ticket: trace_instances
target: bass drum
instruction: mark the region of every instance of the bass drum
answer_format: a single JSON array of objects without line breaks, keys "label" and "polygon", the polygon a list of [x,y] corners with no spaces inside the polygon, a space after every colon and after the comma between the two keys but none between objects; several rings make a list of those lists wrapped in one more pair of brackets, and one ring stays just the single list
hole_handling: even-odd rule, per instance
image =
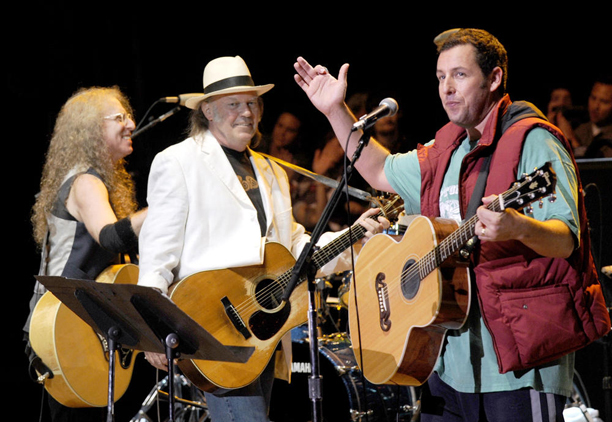
[{"label": "bass drum", "polygon": [[[346,333],[333,334],[319,339],[319,360],[322,379],[322,421],[327,422],[361,421],[369,422],[416,421],[419,415],[419,402],[414,387],[391,385],[373,385],[365,380],[356,363],[356,359]],[[272,392],[270,414],[270,420],[276,422],[301,422],[312,421],[312,403],[309,396],[308,383],[311,373],[309,342],[307,337],[294,336],[293,345],[293,358],[291,383],[276,379]]]}]

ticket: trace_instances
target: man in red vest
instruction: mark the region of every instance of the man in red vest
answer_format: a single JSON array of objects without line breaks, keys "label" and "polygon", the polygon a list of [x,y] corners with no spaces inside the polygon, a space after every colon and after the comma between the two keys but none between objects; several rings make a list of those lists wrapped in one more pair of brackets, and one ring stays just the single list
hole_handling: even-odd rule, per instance
[{"label": "man in red vest", "polygon": [[[507,53],[499,41],[485,30],[460,29],[447,32],[437,40],[438,54],[436,73],[439,84],[439,95],[450,122],[437,132],[434,140],[406,154],[392,154],[373,139],[367,144],[356,164],[357,171],[376,189],[400,194],[409,213],[454,219],[461,225],[468,214],[473,191],[481,186],[477,176],[486,170],[486,182],[478,195],[477,221],[474,228],[479,241],[470,256],[472,299],[467,320],[460,329],[448,331],[433,373],[423,388],[421,421],[563,421],[562,413],[567,396],[571,394],[575,351],[610,332],[610,319],[592,260],[581,184],[569,142],[531,103],[511,101],[506,91]],[[351,158],[361,137],[361,131],[352,129],[356,120],[344,102],[347,84],[348,64],[342,66],[336,80],[323,65],[312,66],[302,58],[297,58],[295,79],[316,107],[327,117],[343,147],[350,137],[346,153]],[[494,211],[486,207],[515,180],[549,162],[556,176],[556,200],[532,211],[510,208]]]}]

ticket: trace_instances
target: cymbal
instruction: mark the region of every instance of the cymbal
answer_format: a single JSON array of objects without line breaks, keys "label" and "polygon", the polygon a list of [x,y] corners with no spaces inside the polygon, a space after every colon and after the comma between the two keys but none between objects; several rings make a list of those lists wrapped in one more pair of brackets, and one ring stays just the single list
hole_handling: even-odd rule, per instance
[{"label": "cymbal", "polygon": [[[258,153],[276,162],[281,165],[326,185],[333,188],[338,188],[339,182],[326,176],[321,175],[306,169],[273,156],[258,151]],[[348,191],[350,195],[356,198],[367,201],[373,200],[373,197],[368,192],[349,186],[348,187]]]}]

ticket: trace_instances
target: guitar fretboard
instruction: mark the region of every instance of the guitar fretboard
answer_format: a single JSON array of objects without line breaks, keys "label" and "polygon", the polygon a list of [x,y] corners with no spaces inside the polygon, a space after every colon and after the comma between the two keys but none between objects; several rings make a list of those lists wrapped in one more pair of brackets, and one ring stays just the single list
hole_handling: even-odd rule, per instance
[{"label": "guitar fretboard", "polygon": [[[499,213],[507,208],[519,209],[528,205],[548,193],[552,194],[554,190],[555,180],[554,174],[550,168],[550,162],[543,167],[520,181],[515,182],[511,188],[496,198],[486,208]],[[414,265],[418,272],[421,280],[441,265],[447,259],[462,248],[475,234],[475,226],[479,218],[475,215],[466,221],[456,230],[444,239]],[[527,190],[523,191],[526,186]]]},{"label": "guitar fretboard", "polygon": [[[339,255],[357,241],[362,239],[367,231],[362,225],[356,223],[339,236],[313,253],[312,261],[316,269],[319,269],[326,264]],[[370,217],[373,219],[386,215],[395,205],[399,198],[396,198],[387,204],[376,214]],[[292,275],[292,270],[289,270],[284,273],[276,280],[283,288],[287,287]],[[297,283],[299,284],[306,280],[306,276],[301,276]]]}]

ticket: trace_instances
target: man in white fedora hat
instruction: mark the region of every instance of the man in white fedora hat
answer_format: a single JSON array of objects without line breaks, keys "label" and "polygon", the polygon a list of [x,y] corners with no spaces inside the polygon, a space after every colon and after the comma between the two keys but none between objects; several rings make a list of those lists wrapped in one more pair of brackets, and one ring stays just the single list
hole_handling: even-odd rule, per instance
[{"label": "man in white fedora hat", "polygon": [[[288,178],[282,167],[248,148],[252,141],[259,136],[258,125],[262,116],[262,95],[270,90],[274,85],[255,85],[245,61],[239,57],[221,57],[208,62],[203,75],[203,94],[189,99],[185,105],[192,109],[190,137],[158,154],[152,163],[148,185],[148,215],[140,235],[140,285],[156,288],[166,293],[172,284],[204,271],[263,265],[266,261],[265,252],[270,242],[282,245],[296,258],[310,238],[303,227],[293,220]],[[264,369],[247,385],[218,383],[204,372],[205,384],[213,384],[211,389],[205,388],[208,409],[213,421],[267,421],[269,403],[275,367],[275,358],[271,356]],[[222,297],[217,297],[214,287],[228,281],[219,277],[211,287],[194,292],[201,307],[220,306]],[[388,226],[388,221],[366,218],[375,214],[374,208],[363,215],[360,222],[367,230],[366,238]],[[252,358],[245,364],[231,364],[219,378],[239,376],[248,372]],[[157,368],[166,369],[167,359],[162,355],[145,353],[147,360]],[[321,268],[329,273],[337,270],[342,259],[338,258]],[[319,243],[326,243],[335,234],[325,233]],[[176,287],[170,290],[170,298],[176,301]],[[287,369],[287,365],[276,365],[277,372]],[[253,345],[257,346],[256,334],[252,333]],[[282,348],[290,353],[290,343]],[[278,344],[271,344],[272,353]],[[306,318],[306,308],[304,304],[304,322]]]}]

